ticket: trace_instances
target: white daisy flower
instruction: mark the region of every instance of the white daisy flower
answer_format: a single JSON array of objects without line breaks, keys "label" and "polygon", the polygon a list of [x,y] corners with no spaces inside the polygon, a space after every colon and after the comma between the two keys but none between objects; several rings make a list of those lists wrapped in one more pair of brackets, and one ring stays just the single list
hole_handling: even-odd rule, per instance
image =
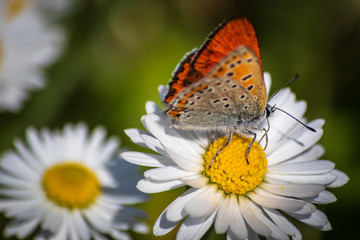
[{"label": "white daisy flower", "polygon": [[8,0],[0,2],[0,111],[8,110],[14,112],[19,110],[22,106],[23,102],[28,96],[28,91],[42,87],[44,84],[44,68],[53,63],[62,48],[64,36],[63,32],[57,28],[46,23],[38,10],[33,5],[24,0]]},{"label": "white daisy flower", "polygon": [[19,140],[15,141],[15,151],[9,151],[2,156],[0,162],[0,194],[4,197],[0,198],[0,211],[4,212],[7,217],[14,218],[6,227],[4,233],[6,237],[15,235],[19,238],[23,238],[33,234],[39,239],[91,239],[104,239],[105,235],[109,235],[115,239],[130,239],[130,234],[123,232],[130,229],[144,234],[148,231],[147,226],[136,219],[144,216],[144,212],[122,205],[141,202],[145,200],[145,195],[133,187],[140,178],[134,166],[124,161],[111,161],[116,153],[119,144],[115,137],[105,141],[106,133],[103,128],[97,128],[89,135],[87,127],[83,124],[72,125],[67,124],[62,131],[51,132],[45,128],[39,133],[31,127],[27,131],[26,136],[29,146],[25,146],[23,142]]},{"label": "white daisy flower", "polygon": [[[301,233],[283,214],[292,217],[312,227],[325,231],[330,230],[331,226],[325,214],[316,208],[315,204],[326,204],[336,201],[335,196],[324,188],[340,187],[348,181],[348,177],[339,170],[334,169],[335,164],[327,160],[318,160],[325,150],[317,143],[323,133],[322,127],[325,120],[317,119],[307,124],[318,132],[311,132],[288,116],[276,110],[269,119],[270,127],[268,134],[268,147],[264,150],[265,141],[257,142],[252,146],[247,165],[245,153],[251,140],[237,136],[233,138],[230,144],[222,150],[209,169],[209,165],[214,155],[227,142],[227,136],[219,138],[212,143],[209,134],[190,131],[182,131],[170,128],[162,110],[152,102],[146,104],[147,114],[141,118],[147,132],[135,129],[126,130],[127,135],[137,144],[151,149],[159,154],[132,152],[125,152],[120,155],[131,163],[155,168],[145,171],[145,178],[138,182],[138,189],[147,193],[157,193],[184,186],[191,187],[169,205],[158,218],[153,228],[154,235],[164,235],[172,230],[185,218],[177,234],[177,239],[200,239],[214,223],[215,232],[219,234],[227,233],[227,239],[258,239],[258,235],[276,239],[302,239]],[[285,89],[272,98],[269,104],[274,105],[288,112],[301,121],[306,121],[303,117],[307,104],[303,101],[296,101],[295,96],[289,89]],[[270,83],[270,75],[264,74],[268,90]],[[164,96],[165,88],[160,86],[160,94]],[[258,132],[260,138],[264,133]]]}]

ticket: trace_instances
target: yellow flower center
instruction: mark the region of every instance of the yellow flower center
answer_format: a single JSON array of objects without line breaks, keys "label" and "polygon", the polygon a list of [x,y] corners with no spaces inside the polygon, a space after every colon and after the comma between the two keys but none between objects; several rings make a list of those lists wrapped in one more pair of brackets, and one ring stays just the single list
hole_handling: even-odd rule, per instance
[{"label": "yellow flower center", "polygon": [[99,181],[95,174],[86,166],[79,163],[71,162],[67,162],[65,163],[57,164],[46,170],[42,179],[42,186],[48,198],[57,205],[71,209],[80,208],[85,208],[91,205],[96,199],[100,193],[101,189]]},{"label": "yellow flower center", "polygon": [[6,18],[10,20],[15,18],[20,14],[21,14],[26,7],[28,0],[10,0],[12,1],[8,1],[8,2],[3,13]]},{"label": "yellow flower center", "polygon": [[243,195],[257,187],[262,181],[266,171],[267,163],[267,159],[265,158],[265,154],[261,146],[255,141],[251,148],[248,158],[249,164],[247,162],[245,157],[251,138],[246,138],[236,135],[234,135],[229,145],[225,147],[215,159],[210,168],[209,167],[212,159],[218,150],[225,145],[228,137],[221,137],[212,143],[204,156],[205,162],[205,168],[204,175],[208,177],[211,183],[215,184],[227,194],[233,193],[234,194]]}]

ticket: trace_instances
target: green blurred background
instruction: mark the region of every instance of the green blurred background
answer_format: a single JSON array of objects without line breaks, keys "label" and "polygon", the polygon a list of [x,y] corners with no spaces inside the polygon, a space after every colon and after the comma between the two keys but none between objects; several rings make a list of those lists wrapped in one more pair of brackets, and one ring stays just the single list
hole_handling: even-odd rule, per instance
[{"label": "green blurred background", "polygon": [[[201,45],[205,38],[223,19],[238,15],[247,16],[253,23],[258,34],[264,70],[270,72],[273,80],[272,91],[281,87],[297,73],[301,73],[300,79],[291,86],[298,98],[308,101],[307,119],[326,118],[325,132],[321,142],[326,148],[326,155],[322,158],[334,161],[337,168],[347,173],[350,178],[349,183],[342,188],[330,190],[338,197],[338,202],[324,206],[319,206],[327,215],[334,229],[329,232],[322,232],[310,228],[302,224],[297,224],[303,234],[304,239],[337,239],[356,238],[358,234],[360,207],[360,190],[357,186],[360,182],[360,161],[356,151],[360,128],[357,124],[360,107],[360,48],[360,0],[274,1],[205,0],[89,0],[77,2],[71,12],[59,22],[68,32],[68,43],[61,57],[48,71],[48,80],[46,88],[32,93],[20,114],[1,113],[0,118],[0,152],[10,148],[15,137],[24,137],[24,131],[28,126],[58,128],[62,127],[66,122],[85,122],[92,128],[100,124],[107,128],[110,135],[118,135],[122,140],[122,146],[128,149],[143,151],[140,147],[135,146],[122,131],[127,128],[143,128],[139,119],[145,112],[145,102],[149,100],[160,103],[157,87],[161,84],[166,84],[177,64],[186,52]],[[157,217],[184,189],[178,189],[167,193],[151,194],[149,203],[137,205],[148,212],[149,217],[147,221],[151,228]],[[175,239],[176,230],[169,235],[155,238],[151,233],[145,236],[132,233],[134,239]],[[225,239],[226,235],[218,235],[212,230],[206,234],[205,239]]]}]

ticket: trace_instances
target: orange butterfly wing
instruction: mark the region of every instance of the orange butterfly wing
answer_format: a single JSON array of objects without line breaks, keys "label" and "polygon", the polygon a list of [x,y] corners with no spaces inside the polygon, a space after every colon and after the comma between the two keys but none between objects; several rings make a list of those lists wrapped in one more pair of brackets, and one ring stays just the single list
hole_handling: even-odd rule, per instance
[{"label": "orange butterfly wing", "polygon": [[245,18],[237,17],[232,19],[228,20],[221,24],[219,26],[215,31],[208,36],[208,38],[199,50],[194,51],[187,55],[176,70],[172,79],[169,85],[169,90],[165,98],[165,104],[169,104],[177,95],[182,89],[193,83],[198,81],[208,74],[211,68],[218,63],[231,52],[241,45],[244,45],[248,47],[256,54],[262,67],[260,52],[256,33],[251,23]]}]

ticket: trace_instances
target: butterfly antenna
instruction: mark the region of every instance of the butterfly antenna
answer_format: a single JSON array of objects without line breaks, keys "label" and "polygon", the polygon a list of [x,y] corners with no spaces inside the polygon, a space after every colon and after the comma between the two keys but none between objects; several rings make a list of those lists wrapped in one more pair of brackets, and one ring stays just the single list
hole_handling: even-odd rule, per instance
[{"label": "butterfly antenna", "polygon": [[300,75],[298,72],[293,78],[282,87],[276,91],[276,92],[272,94],[270,98],[267,100],[269,101],[280,91],[287,87],[298,79]]},{"label": "butterfly antenna", "polygon": [[276,110],[278,110],[286,114],[295,120],[309,130],[313,132],[315,132],[317,131],[313,128],[300,121],[300,120],[296,118],[287,112],[282,109],[278,108],[274,106],[271,109],[272,112]]}]

